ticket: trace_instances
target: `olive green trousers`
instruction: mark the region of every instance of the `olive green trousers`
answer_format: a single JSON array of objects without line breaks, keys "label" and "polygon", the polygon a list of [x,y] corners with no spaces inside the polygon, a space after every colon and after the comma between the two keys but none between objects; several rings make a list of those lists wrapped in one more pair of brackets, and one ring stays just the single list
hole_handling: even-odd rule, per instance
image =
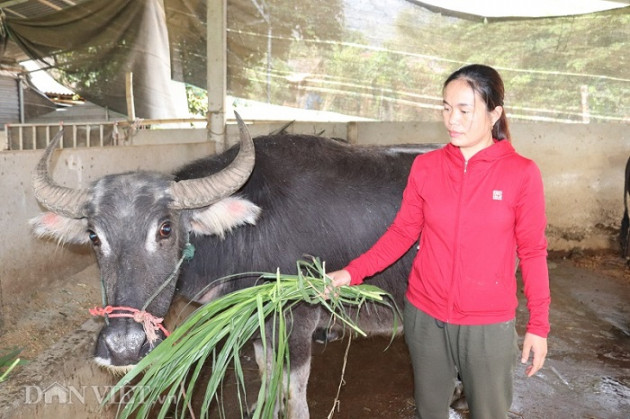
[{"label": "olive green trousers", "polygon": [[459,376],[462,382],[465,396],[470,410],[470,419],[505,419],[512,402],[514,370],[518,356],[517,337],[514,320],[502,323],[476,326],[467,326],[450,324],[439,321],[416,308],[409,301],[405,301],[404,316],[404,332],[412,363],[414,378],[414,395],[418,419],[447,419],[452,396]]}]

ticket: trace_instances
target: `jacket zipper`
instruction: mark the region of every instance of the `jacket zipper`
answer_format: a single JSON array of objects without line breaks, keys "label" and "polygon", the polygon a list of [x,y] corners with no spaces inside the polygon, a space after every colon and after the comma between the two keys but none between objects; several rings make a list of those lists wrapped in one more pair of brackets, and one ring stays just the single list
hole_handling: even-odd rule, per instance
[{"label": "jacket zipper", "polygon": [[455,282],[456,264],[458,257],[458,249],[457,244],[459,242],[461,211],[462,201],[464,194],[464,189],[466,181],[466,177],[468,164],[468,160],[465,160],[460,191],[458,197],[455,227],[455,245],[453,255],[451,279],[447,309],[446,323],[450,322],[452,314],[454,302],[454,288]]}]

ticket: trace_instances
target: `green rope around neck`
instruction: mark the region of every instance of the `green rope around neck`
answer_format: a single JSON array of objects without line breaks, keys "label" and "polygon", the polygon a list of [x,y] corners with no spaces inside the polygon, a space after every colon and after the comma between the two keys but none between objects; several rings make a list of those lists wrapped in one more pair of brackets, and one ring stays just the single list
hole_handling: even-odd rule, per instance
[{"label": "green rope around neck", "polygon": [[176,276],[183,262],[191,260],[194,256],[195,252],[195,247],[190,243],[188,235],[187,236],[186,243],[182,252],[182,255],[173,271],[169,276],[158,289],[145,303],[141,309],[145,311],[148,306],[165,288]]},{"label": "green rope around neck", "polygon": [[[150,303],[168,286],[178,273],[182,263],[190,260],[194,257],[195,251],[195,247],[190,243],[188,234],[187,233],[186,242],[182,251],[182,255],[172,272],[153,295],[146,301],[142,308],[144,312]],[[102,307],[107,307],[107,300],[105,282],[102,273],[101,276]],[[108,326],[109,324],[108,316],[105,316],[105,321]]]}]

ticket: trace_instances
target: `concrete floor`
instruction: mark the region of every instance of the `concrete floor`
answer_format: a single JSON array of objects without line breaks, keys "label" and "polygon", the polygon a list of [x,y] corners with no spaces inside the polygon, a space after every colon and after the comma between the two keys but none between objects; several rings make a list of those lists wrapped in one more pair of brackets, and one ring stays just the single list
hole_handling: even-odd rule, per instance
[{"label": "concrete floor", "polygon": [[[516,418],[630,418],[630,272],[620,275],[608,275],[605,268],[590,269],[578,266],[572,261],[559,259],[550,262],[550,277],[552,296],[550,318],[552,330],[549,340],[549,351],[545,367],[535,377],[527,378],[520,363],[515,375],[515,394],[510,416]],[[338,419],[347,419],[363,417],[413,419],[412,381],[407,350],[401,337],[386,352],[387,340],[370,339],[352,343],[346,369],[345,383],[340,399],[340,410],[334,417]],[[337,360],[343,356],[346,343],[335,342],[319,352],[317,348],[309,388],[315,417],[322,418],[327,410],[319,408],[322,403],[329,411],[334,397],[333,389],[335,374],[338,382],[340,367]],[[521,336],[527,317],[522,295],[517,327]],[[613,259],[608,271],[625,268]],[[451,418],[467,417],[466,412],[452,411]]]}]

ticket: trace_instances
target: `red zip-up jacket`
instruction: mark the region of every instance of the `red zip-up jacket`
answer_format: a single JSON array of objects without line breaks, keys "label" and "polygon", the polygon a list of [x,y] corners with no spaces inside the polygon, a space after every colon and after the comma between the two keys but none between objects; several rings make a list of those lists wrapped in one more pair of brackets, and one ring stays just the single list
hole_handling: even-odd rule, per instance
[{"label": "red zip-up jacket", "polygon": [[509,141],[495,141],[493,145],[478,152],[466,162],[459,148],[449,144],[443,148],[418,156],[413,163],[398,213],[385,234],[365,253],[349,263],[345,269],[350,272],[352,285],[358,284],[392,264],[419,240],[418,252],[413,262],[406,294],[408,300],[419,309],[444,322],[463,325],[481,325],[509,321],[515,317],[517,305],[516,257],[518,255],[530,317],[526,331],[544,337],[548,336],[550,295],[547,265],[547,253],[545,204],[541,174],[535,162],[518,155]]}]

